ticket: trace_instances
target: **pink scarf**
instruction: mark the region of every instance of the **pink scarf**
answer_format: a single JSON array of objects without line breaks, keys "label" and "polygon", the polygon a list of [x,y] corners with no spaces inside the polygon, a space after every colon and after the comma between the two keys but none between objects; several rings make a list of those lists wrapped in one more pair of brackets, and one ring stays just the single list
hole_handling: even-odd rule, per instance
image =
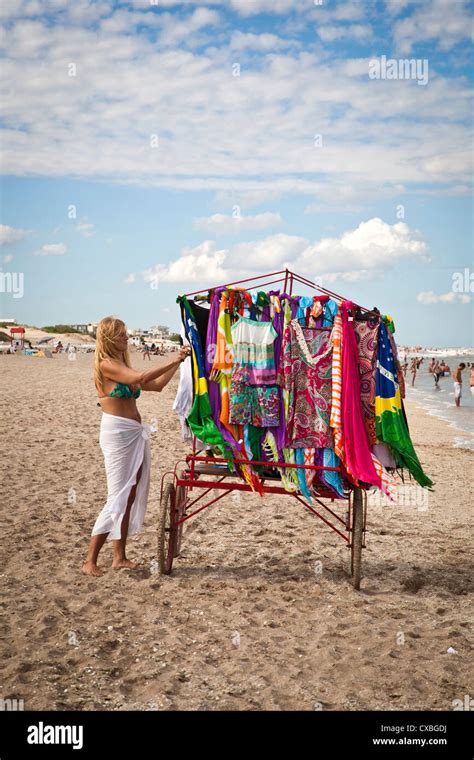
[{"label": "pink scarf", "polygon": [[351,301],[344,301],[341,305],[340,310],[342,321],[342,400],[341,404],[342,424],[344,435],[344,450],[347,470],[354,478],[365,483],[371,484],[381,489],[382,485],[381,479],[375,468],[369,446],[364,420],[361,398],[360,376],[358,362],[358,350],[353,321],[349,321],[348,310],[354,306]]}]

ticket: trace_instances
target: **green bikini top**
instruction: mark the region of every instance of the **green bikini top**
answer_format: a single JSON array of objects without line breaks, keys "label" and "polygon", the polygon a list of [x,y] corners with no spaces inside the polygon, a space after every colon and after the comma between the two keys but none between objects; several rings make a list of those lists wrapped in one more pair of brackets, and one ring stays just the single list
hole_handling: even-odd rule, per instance
[{"label": "green bikini top", "polygon": [[139,398],[142,390],[138,389],[134,392],[130,389],[129,385],[122,383],[118,383],[115,387],[108,395],[109,397],[122,398]]},{"label": "green bikini top", "polygon": [[[134,392],[130,389],[129,385],[122,383],[117,383],[115,387],[107,396],[102,396],[98,398],[105,398],[109,397],[118,398],[125,398],[127,399],[132,398],[137,399],[141,393],[140,389]],[[101,405],[98,401],[96,406],[100,407]]]}]

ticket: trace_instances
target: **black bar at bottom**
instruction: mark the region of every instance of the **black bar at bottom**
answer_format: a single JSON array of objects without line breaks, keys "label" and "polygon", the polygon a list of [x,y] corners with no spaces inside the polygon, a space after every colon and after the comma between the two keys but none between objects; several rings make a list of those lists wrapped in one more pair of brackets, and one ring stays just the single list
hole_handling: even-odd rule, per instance
[{"label": "black bar at bottom", "polygon": [[359,754],[363,757],[453,758],[460,760],[473,758],[472,713],[465,707],[458,711],[440,712],[327,712],[318,710],[302,712],[151,712],[0,712],[0,759],[7,760],[28,757],[67,758],[126,757],[130,751],[130,758],[159,757],[163,751],[181,756],[187,750],[209,755],[255,751],[261,746],[267,757],[273,746],[281,751],[281,743],[291,742],[292,758],[300,749],[312,757],[331,757],[347,752],[349,758]]}]

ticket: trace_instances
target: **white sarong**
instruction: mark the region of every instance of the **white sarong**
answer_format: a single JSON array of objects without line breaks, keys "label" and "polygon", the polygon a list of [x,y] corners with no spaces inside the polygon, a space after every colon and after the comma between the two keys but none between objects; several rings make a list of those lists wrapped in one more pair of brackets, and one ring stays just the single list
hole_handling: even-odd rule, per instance
[{"label": "white sarong", "polygon": [[102,416],[99,441],[104,457],[106,471],[108,495],[106,504],[100,513],[92,530],[92,535],[108,533],[108,540],[121,539],[121,521],[125,513],[131,489],[135,485],[138,471],[143,466],[136,490],[134,502],[131,506],[128,535],[133,535],[141,530],[146,510],[149,491],[151,462],[149,435],[149,426],[132,419],[103,413]]}]

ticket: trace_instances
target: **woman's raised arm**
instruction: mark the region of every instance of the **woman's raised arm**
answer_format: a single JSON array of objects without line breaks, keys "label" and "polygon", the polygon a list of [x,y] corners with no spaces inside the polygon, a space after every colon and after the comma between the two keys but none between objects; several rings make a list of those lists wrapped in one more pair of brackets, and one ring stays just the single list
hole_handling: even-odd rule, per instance
[{"label": "woman's raised arm", "polygon": [[101,362],[101,369],[104,376],[109,379],[118,383],[124,383],[130,385],[138,385],[142,386],[153,381],[172,370],[176,369],[179,365],[189,354],[189,347],[184,346],[177,352],[176,357],[169,360],[158,367],[148,369],[142,372],[127,367],[117,361],[110,359],[106,359]]}]

